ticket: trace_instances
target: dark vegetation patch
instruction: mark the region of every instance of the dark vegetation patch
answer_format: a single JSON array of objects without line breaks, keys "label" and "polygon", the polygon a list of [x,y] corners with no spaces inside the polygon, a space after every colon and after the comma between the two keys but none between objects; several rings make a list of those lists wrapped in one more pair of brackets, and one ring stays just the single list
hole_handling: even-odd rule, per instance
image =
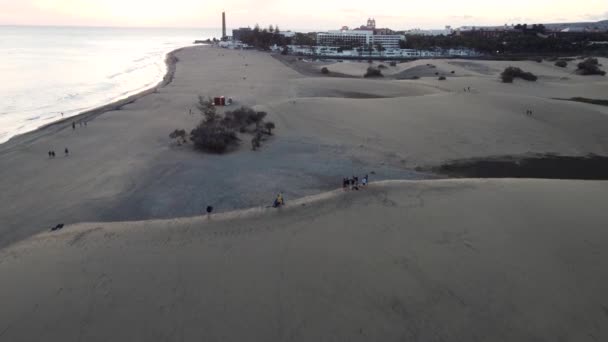
[{"label": "dark vegetation patch", "polygon": [[574,156],[538,155],[539,156],[523,157],[509,156],[489,158],[479,158],[451,161],[433,169],[433,171],[453,177],[478,178],[528,178],[561,179],[600,180],[608,180],[608,157],[604,156],[591,155],[578,157]]},{"label": "dark vegetation patch", "polygon": [[606,72],[600,69],[601,63],[600,65],[597,59],[598,58],[587,58],[587,59],[577,65],[577,72],[581,75],[599,75],[603,76],[606,75]]},{"label": "dark vegetation patch", "polygon": [[560,68],[565,68],[568,64],[568,62],[564,60],[559,60],[555,62],[555,66],[562,67]]},{"label": "dark vegetation patch", "polygon": [[524,72],[521,68],[509,66],[502,72],[500,76],[503,83],[512,83],[515,78],[519,78],[523,79],[527,81],[536,81],[538,77],[529,72]]},{"label": "dark vegetation patch", "polygon": [[443,80],[446,80],[446,77],[445,76],[441,76],[437,79],[441,81]]},{"label": "dark vegetation patch", "polygon": [[561,100],[572,101],[598,105],[607,106],[608,106],[608,100],[600,99],[592,99],[580,97],[575,97],[568,99],[563,99],[557,98],[555,99]]},{"label": "dark vegetation patch", "polygon": [[[260,147],[262,142],[267,135],[272,135],[272,131],[275,127],[274,122],[265,122],[264,119],[268,113],[261,111],[256,111],[251,108],[243,106],[232,111],[226,111],[223,116],[217,113],[216,108],[212,100],[199,96],[199,102],[196,107],[201,111],[203,118],[201,122],[190,133],[190,139],[196,149],[206,152],[219,154],[224,153],[238,146],[241,141],[240,135],[252,135],[252,149],[256,149]],[[180,145],[187,142],[185,130],[176,130],[170,134],[170,138],[177,139]]]},{"label": "dark vegetation patch", "polygon": [[326,67],[322,67],[321,72],[321,73],[326,75],[329,74],[329,69]]},{"label": "dark vegetation patch", "polygon": [[364,75],[365,79],[366,78],[383,77],[381,70],[370,66],[371,67],[368,67],[366,72]]}]

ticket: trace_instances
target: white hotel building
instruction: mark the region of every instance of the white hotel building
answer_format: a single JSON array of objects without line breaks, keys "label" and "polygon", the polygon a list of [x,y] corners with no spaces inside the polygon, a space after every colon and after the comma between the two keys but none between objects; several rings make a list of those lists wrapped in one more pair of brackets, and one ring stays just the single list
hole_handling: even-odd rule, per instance
[{"label": "white hotel building", "polygon": [[405,36],[401,35],[374,35],[373,30],[338,30],[321,33],[317,33],[317,46],[330,46],[351,49],[357,47],[365,47],[371,45],[375,47],[377,44],[381,44],[386,50],[398,49],[400,48],[399,43],[401,40],[405,40]]}]

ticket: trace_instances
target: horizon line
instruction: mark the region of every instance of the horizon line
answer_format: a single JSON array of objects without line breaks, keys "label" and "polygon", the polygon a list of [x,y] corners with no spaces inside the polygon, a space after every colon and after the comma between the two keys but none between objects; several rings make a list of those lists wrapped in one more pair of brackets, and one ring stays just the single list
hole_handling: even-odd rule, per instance
[{"label": "horizon line", "polygon": [[[0,23],[0,27],[26,27],[69,28],[89,28],[142,29],[189,29],[222,30],[221,25],[214,27],[190,26],[133,26],[111,25],[85,25],[57,24],[20,24]],[[605,21],[608,21],[608,16],[607,18],[596,20],[578,20],[543,22],[529,22],[513,23],[509,24],[505,23],[501,24],[486,25],[472,24],[462,24],[458,26],[448,25],[442,25],[441,27],[429,28],[423,29],[419,27],[404,28],[398,29],[391,29],[394,31],[404,31],[416,29],[429,30],[443,29],[446,26],[453,26],[453,28],[464,27],[498,27],[507,25],[526,24],[567,24],[590,23],[597,23]],[[325,30],[333,30],[331,29],[318,29],[290,28],[285,31],[318,32]],[[236,25],[229,29],[236,29],[246,27],[254,27],[258,23],[251,25]],[[333,28],[334,31],[340,28]],[[260,27],[264,27],[262,24]]]}]

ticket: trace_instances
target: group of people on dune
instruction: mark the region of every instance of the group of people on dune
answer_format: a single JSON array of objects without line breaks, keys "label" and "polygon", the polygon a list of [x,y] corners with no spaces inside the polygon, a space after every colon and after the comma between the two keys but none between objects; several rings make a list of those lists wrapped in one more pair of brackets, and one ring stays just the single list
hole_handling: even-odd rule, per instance
[{"label": "group of people on dune", "polygon": [[353,176],[350,178],[344,178],[343,181],[343,187],[344,191],[351,190],[359,190],[359,186],[364,187],[368,185],[369,180],[369,176],[366,174],[361,180],[361,182],[359,182],[359,177],[355,176]]}]

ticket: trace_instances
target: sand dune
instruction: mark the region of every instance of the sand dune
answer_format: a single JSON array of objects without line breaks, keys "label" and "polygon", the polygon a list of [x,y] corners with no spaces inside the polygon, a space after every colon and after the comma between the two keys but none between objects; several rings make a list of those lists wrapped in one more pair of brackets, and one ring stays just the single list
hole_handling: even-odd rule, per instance
[{"label": "sand dune", "polygon": [[[436,164],[446,160],[499,155],[533,153],[554,153],[571,155],[608,154],[608,135],[604,134],[608,129],[608,116],[592,106],[535,97],[526,97],[503,94],[445,93],[434,95],[403,98],[354,100],[342,99],[300,99],[296,102],[280,102],[267,107],[284,130],[280,134],[299,136],[303,139],[321,140],[326,144],[345,146],[361,158],[387,158],[388,151],[393,151],[391,161],[412,167]],[[534,117],[528,117],[523,114],[528,107],[534,109]]]},{"label": "sand dune", "polygon": [[604,202],[608,182],[506,180],[498,181],[465,180],[374,184],[364,191],[344,193],[340,191],[294,203],[280,210],[259,209],[225,214],[218,217],[124,223],[95,223],[70,226],[57,233],[45,233],[0,251],[0,340],[13,341],[47,340],[128,341],[136,340],[275,341],[397,341],[408,340],[435,341],[556,341],[560,340],[597,341],[608,340],[608,276],[605,263],[608,257],[608,235]]},{"label": "sand dune", "polygon": [[[497,154],[544,153],[583,155],[590,153],[606,154],[607,107],[550,100],[576,96],[603,98],[608,91],[606,78],[573,76],[568,80],[552,77],[567,73],[546,62],[514,62],[526,69],[549,76],[532,83],[518,80],[513,85],[498,82],[498,73],[505,62],[471,61],[476,67],[451,65],[459,60],[422,60],[398,65],[398,70],[430,64],[463,75],[442,81],[429,77],[414,81],[385,79],[379,80],[315,77],[302,75],[265,53],[197,47],[180,50],[176,55],[179,60],[172,84],[121,108],[96,117],[85,127],[72,130],[68,122],[27,134],[0,146],[0,187],[9,202],[0,207],[0,247],[62,223],[156,219],[198,215],[210,203],[222,212],[269,203],[278,191],[283,191],[292,199],[333,189],[346,176],[374,171],[376,179],[414,179],[430,177],[411,171],[417,167],[429,167],[452,159],[493,156]],[[237,103],[267,110],[277,125],[276,134],[256,153],[250,152],[247,140],[240,151],[224,156],[205,155],[171,145],[168,134],[179,127],[190,131],[199,121],[201,116],[187,114],[195,106],[198,95],[232,97]],[[47,153],[51,148],[60,153],[66,146],[72,152],[69,158],[48,159]],[[532,119],[523,115],[528,108],[535,110]],[[492,71],[488,75],[475,71],[482,67]],[[471,92],[463,93],[464,87],[471,87]]]}]

